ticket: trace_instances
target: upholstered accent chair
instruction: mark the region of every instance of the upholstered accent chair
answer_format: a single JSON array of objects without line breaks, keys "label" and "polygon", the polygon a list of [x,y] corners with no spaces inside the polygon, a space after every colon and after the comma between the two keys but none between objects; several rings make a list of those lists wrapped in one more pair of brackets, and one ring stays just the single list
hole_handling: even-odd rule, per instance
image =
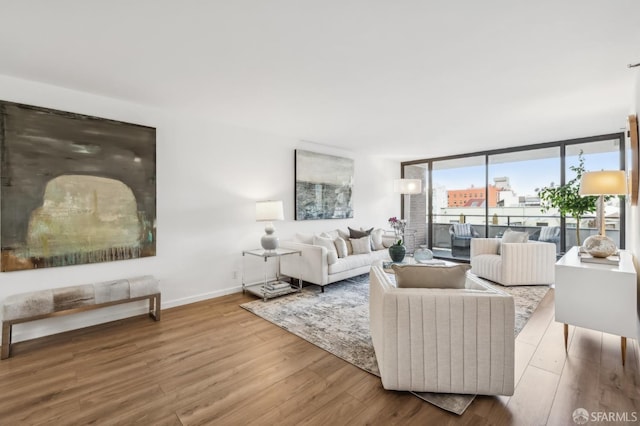
[{"label": "upholstered accent chair", "polygon": [[[370,274],[370,331],[383,387],[388,390],[491,395],[512,395],[514,388],[514,328],[515,316],[514,301],[511,295],[496,289],[477,277],[467,274],[464,280],[464,288],[397,288],[379,265],[373,265]],[[434,266],[422,266],[426,268],[439,268]]]},{"label": "upholstered accent chair", "polygon": [[525,285],[548,285],[554,283],[555,277],[556,245],[552,243],[535,241],[512,243],[503,243],[499,238],[475,238],[471,241],[470,254],[471,272],[478,276],[506,286]]},{"label": "upholstered accent chair", "polygon": [[470,254],[470,241],[474,238],[480,237],[479,232],[474,229],[472,225],[465,223],[458,224],[457,223],[450,226],[449,231],[451,238],[451,248],[453,257],[468,257]]}]

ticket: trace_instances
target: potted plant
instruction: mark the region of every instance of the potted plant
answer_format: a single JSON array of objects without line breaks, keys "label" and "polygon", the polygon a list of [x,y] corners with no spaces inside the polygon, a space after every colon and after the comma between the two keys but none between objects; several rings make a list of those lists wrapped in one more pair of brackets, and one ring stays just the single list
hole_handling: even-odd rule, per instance
[{"label": "potted plant", "polygon": [[576,236],[578,245],[581,245],[580,230],[580,220],[585,214],[594,212],[597,208],[597,196],[581,196],[579,193],[581,177],[585,171],[583,152],[579,152],[579,164],[576,166],[570,166],[570,169],[577,175],[563,186],[551,186],[543,188],[537,192],[540,200],[541,211],[545,213],[552,208],[557,208],[559,212],[562,216],[572,216],[576,221]]},{"label": "potted plant", "polygon": [[397,242],[389,247],[389,255],[392,261],[397,263],[402,262],[406,254],[406,249],[403,244],[403,240],[399,239]]},{"label": "potted plant", "polygon": [[387,220],[393,229],[396,237],[396,243],[389,247],[389,256],[393,262],[402,262],[406,254],[406,249],[403,243],[404,232],[406,225],[406,220],[401,219],[397,219],[397,217],[392,217]]}]

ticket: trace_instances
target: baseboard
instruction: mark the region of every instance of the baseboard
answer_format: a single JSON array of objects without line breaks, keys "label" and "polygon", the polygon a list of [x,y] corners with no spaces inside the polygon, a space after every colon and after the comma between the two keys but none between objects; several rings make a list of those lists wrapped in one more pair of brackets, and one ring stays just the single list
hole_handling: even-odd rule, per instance
[{"label": "baseboard", "polygon": [[179,306],[219,297],[240,292],[242,290],[242,286],[236,286],[228,288],[200,294],[200,295],[191,296],[173,300],[168,302],[162,301],[162,308],[165,309]]},{"label": "baseboard", "polygon": [[[14,325],[12,332],[12,342],[15,343],[87,327],[135,316],[143,315],[148,312],[148,301],[140,301],[121,305],[112,306],[90,311],[45,319]],[[241,285],[178,299],[166,301],[162,299],[162,310],[240,292],[242,289]]]}]

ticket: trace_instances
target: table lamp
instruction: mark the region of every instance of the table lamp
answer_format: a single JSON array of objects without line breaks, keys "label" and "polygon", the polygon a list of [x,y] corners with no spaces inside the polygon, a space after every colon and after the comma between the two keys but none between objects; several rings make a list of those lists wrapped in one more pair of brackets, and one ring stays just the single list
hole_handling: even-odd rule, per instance
[{"label": "table lamp", "polygon": [[580,195],[598,195],[597,222],[599,225],[599,234],[588,237],[583,244],[585,251],[594,257],[603,258],[614,254],[618,251],[614,241],[605,235],[604,197],[608,195],[625,195],[627,192],[625,171],[619,170],[613,170],[611,171],[606,171],[586,172],[582,175],[579,192]]},{"label": "table lamp", "polygon": [[280,220],[284,220],[283,203],[280,199],[275,201],[270,200],[268,201],[260,201],[256,202],[256,221],[263,221],[267,222],[265,229],[265,234],[261,239],[261,244],[264,249],[268,251],[272,251],[278,248],[279,243],[278,238],[275,234],[275,228],[272,221]]}]

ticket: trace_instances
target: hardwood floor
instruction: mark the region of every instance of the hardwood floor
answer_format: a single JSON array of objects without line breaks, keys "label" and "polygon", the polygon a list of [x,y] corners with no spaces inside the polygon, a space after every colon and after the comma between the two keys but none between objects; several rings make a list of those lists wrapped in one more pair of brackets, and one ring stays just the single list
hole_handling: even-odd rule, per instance
[{"label": "hardwood floor", "polygon": [[405,392],[385,391],[377,378],[242,309],[238,305],[253,298],[247,295],[236,294],[163,311],[163,319],[159,323],[140,317],[16,344],[11,358],[0,362],[0,382],[4,385],[0,403],[0,425],[45,424],[65,425],[69,424],[218,425],[380,424],[453,425],[570,425],[575,408],[640,415],[640,379],[636,341],[629,340],[626,368],[621,366],[619,337],[570,326],[568,356],[564,350],[562,325],[553,321],[553,289],[547,295],[516,340],[516,390],[512,397],[478,396],[462,417],[447,413]]}]

